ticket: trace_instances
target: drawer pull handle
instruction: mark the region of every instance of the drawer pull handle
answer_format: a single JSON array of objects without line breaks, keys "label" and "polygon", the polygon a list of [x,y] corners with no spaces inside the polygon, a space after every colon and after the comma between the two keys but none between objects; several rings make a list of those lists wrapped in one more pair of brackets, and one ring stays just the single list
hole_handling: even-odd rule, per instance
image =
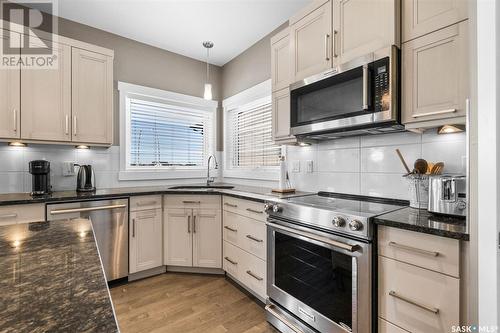
[{"label": "drawer pull handle", "polygon": [[15,218],[18,216],[16,213],[14,213],[10,214],[0,215],[0,219]]},{"label": "drawer pull handle", "polygon": [[226,256],[227,257],[224,257],[225,260],[234,265],[235,265],[239,264],[235,261]]},{"label": "drawer pull handle", "polygon": [[233,232],[237,232],[237,229],[232,228],[228,226],[224,226],[224,228],[228,230]]},{"label": "drawer pull handle", "polygon": [[247,270],[246,273],[252,277],[259,281],[262,281],[263,279],[263,278],[256,275],[250,270]]},{"label": "drawer pull handle", "polygon": [[185,204],[201,204],[201,201],[181,201]]},{"label": "drawer pull handle", "polygon": [[50,213],[52,215],[56,215],[73,213],[88,212],[105,210],[109,210],[121,208],[125,208],[128,207],[124,204],[116,204],[118,205],[101,206],[91,207],[79,208],[65,209],[51,210]]},{"label": "drawer pull handle", "polygon": [[432,111],[430,112],[415,114],[411,116],[414,118],[429,116],[443,114],[456,112],[456,109],[447,109],[446,110]]},{"label": "drawer pull handle", "polygon": [[254,237],[250,235],[246,235],[247,238],[252,240],[256,242],[262,243],[263,241],[264,240],[260,239]]},{"label": "drawer pull handle", "polygon": [[430,312],[437,314],[439,313],[439,309],[421,304],[415,301],[405,297],[397,294],[396,292],[391,290],[389,293],[389,295],[400,300],[413,305]]},{"label": "drawer pull handle", "polygon": [[237,208],[238,206],[235,204],[228,203],[224,203],[225,206],[228,206],[233,208]]},{"label": "drawer pull handle", "polygon": [[133,226],[132,231],[132,237],[135,238],[135,219],[132,219],[132,225],[133,223],[132,228]]},{"label": "drawer pull handle", "polygon": [[413,247],[396,243],[392,241],[388,243],[388,244],[393,247],[398,248],[405,250],[427,255],[435,257],[439,256],[439,252],[426,250]]},{"label": "drawer pull handle", "polygon": [[156,205],[157,203],[157,201],[151,201],[147,202],[137,202],[136,205],[139,206],[145,206]]},{"label": "drawer pull handle", "polygon": [[253,213],[259,214],[263,214],[265,212],[256,210],[249,208],[246,209],[246,210]]}]

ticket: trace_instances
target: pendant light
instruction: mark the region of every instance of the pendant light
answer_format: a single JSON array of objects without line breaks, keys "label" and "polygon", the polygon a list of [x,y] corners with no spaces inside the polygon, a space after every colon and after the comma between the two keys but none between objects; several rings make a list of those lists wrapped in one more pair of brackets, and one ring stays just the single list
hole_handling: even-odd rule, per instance
[{"label": "pendant light", "polygon": [[210,41],[204,41],[203,44],[207,51],[207,80],[204,87],[204,99],[208,100],[212,100],[212,86],[209,79],[209,53],[210,49],[214,46],[214,43]]}]

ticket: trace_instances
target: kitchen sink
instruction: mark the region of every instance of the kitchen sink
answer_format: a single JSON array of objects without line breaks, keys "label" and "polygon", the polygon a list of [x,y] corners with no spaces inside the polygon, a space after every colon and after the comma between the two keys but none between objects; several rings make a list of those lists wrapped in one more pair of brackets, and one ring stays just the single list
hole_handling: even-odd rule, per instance
[{"label": "kitchen sink", "polygon": [[185,185],[181,186],[177,186],[171,187],[168,189],[233,189],[234,187],[235,186],[225,185]]}]

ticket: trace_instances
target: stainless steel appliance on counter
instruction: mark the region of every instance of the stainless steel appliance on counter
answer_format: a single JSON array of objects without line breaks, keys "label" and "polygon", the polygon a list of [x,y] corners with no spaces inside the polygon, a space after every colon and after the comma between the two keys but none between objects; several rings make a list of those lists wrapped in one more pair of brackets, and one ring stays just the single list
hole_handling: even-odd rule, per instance
[{"label": "stainless steel appliance on counter", "polygon": [[323,192],[314,195],[275,200],[266,202],[266,209],[268,213],[267,232],[268,239],[267,258],[267,291],[269,298],[266,308],[268,321],[282,332],[355,332],[372,332],[372,293],[374,289],[372,275],[372,229],[371,220],[375,216],[402,208],[402,202],[386,201],[380,199]]},{"label": "stainless steel appliance on counter", "polygon": [[429,198],[428,211],[434,213],[456,216],[466,216],[467,210],[467,200],[466,195],[467,189],[466,176],[460,175],[437,175],[429,177]]},{"label": "stainless steel appliance on counter", "polygon": [[77,192],[91,192],[96,190],[95,182],[95,174],[92,165],[78,165],[79,169],[77,177],[77,189],[76,187]]},{"label": "stainless steel appliance on counter", "polygon": [[310,77],[291,85],[291,133],[299,138],[322,139],[329,139],[343,136],[385,133],[404,130],[404,126],[400,125],[399,94],[399,50],[395,45],[366,55],[320,74]]},{"label": "stainless steel appliance on counter", "polygon": [[91,221],[99,252],[107,280],[110,281],[128,276],[128,223],[129,219],[128,198],[118,198],[116,199],[96,200],[66,203],[50,204],[46,205],[46,211],[47,221],[66,219],[88,219]]}]

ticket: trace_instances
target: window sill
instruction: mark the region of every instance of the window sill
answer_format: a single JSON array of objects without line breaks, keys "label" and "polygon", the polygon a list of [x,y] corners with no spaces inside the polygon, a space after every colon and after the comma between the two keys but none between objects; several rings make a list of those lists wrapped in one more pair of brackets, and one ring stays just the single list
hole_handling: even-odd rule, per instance
[{"label": "window sill", "polygon": [[[195,170],[131,170],[125,170],[119,172],[119,181],[132,180],[155,180],[178,179],[202,178],[206,178],[207,174],[206,169],[199,169]],[[211,168],[210,175],[212,177],[218,177],[218,171]]]}]

